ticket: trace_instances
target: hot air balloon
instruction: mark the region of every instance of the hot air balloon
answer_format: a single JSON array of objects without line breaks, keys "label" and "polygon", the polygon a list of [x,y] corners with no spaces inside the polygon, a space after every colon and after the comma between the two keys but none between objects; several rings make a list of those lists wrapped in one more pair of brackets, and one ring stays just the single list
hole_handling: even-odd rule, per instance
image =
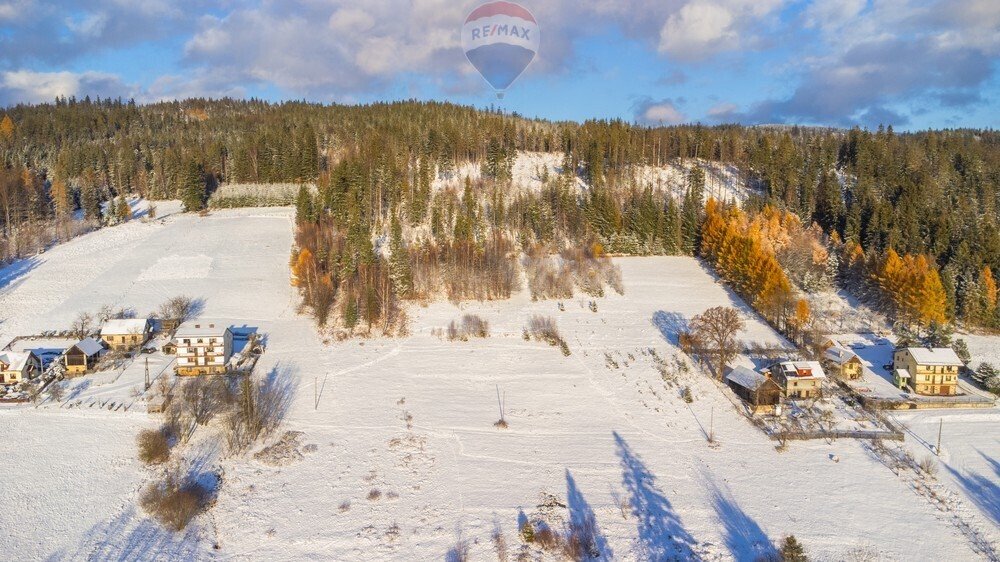
[{"label": "hot air balloon", "polygon": [[517,4],[504,1],[495,1],[481,5],[468,15],[462,29],[462,44],[467,58],[497,93],[497,97],[502,99],[505,90],[520,76],[536,55],[539,43],[539,29],[535,19],[529,10]]}]

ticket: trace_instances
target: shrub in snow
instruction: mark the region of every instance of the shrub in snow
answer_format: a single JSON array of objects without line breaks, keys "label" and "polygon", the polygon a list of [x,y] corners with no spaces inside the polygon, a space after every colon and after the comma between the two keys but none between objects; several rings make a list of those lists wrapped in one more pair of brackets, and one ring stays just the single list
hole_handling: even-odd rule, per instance
[{"label": "shrub in snow", "polygon": [[166,527],[175,531],[182,531],[194,517],[209,505],[212,499],[214,489],[199,481],[189,480],[180,474],[179,470],[170,470],[161,481],[150,484],[140,498],[141,507]]},{"label": "shrub in snow", "polygon": [[456,340],[467,341],[470,337],[485,338],[489,336],[489,323],[478,315],[466,315],[457,323],[454,321],[450,322],[447,331],[448,340],[452,341]]},{"label": "shrub in snow", "polygon": [[147,429],[140,432],[137,437],[137,444],[139,451],[139,458],[144,464],[148,465],[161,464],[169,460],[170,452],[170,447],[169,440],[164,429],[154,430]]}]

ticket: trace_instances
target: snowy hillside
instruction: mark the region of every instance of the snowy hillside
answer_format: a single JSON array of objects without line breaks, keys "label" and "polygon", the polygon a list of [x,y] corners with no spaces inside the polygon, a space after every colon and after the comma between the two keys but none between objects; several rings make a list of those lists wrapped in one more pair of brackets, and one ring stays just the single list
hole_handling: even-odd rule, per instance
[{"label": "snowy hillside", "polygon": [[[158,421],[139,409],[66,408],[64,403],[0,407],[0,454],[8,476],[0,481],[0,551],[25,559],[439,560],[468,551],[470,560],[496,560],[496,535],[512,560],[525,548],[517,533],[520,517],[543,518],[560,530],[572,520],[594,520],[601,556],[619,561],[698,557],[705,560],[752,560],[788,534],[794,534],[816,560],[842,560],[865,554],[868,560],[976,560],[968,528],[996,544],[1000,537],[999,419],[994,411],[944,422],[948,437],[939,477],[948,508],[932,503],[860,442],[852,440],[792,442],[783,452],[734,408],[732,393],[690,367],[676,346],[677,332],[695,315],[714,305],[736,305],[748,321],[744,339],[776,347],[783,341],[693,258],[620,258],[626,294],[592,298],[533,302],[524,291],[505,302],[411,306],[409,338],[323,342],[310,319],[297,313],[299,298],[289,283],[288,261],[294,212],[287,208],[218,210],[205,217],[179,214],[92,232],[0,273],[0,342],[37,331],[67,328],[75,314],[107,304],[132,307],[142,315],[178,293],[203,300],[202,318],[228,318],[266,333],[267,349],[256,372],[288,378],[291,405],[277,436],[292,430],[287,454],[277,459],[227,455],[209,442],[193,444],[187,468],[223,475],[217,503],[180,535],[165,530],[138,507],[137,494],[149,475],[136,459],[135,434]],[[435,334],[465,313],[477,313],[490,323],[490,338],[452,343]],[[572,354],[521,337],[524,325],[534,313],[553,317]],[[115,382],[96,379],[80,392],[125,397],[131,372]],[[948,411],[912,418],[914,434],[929,440],[935,418],[964,415]],[[507,429],[498,429],[497,390],[505,399]],[[688,405],[679,393],[687,385],[695,399]],[[908,433],[906,445],[925,451]]]},{"label": "snowy hillside", "polygon": [[[702,160],[692,159],[660,166],[640,165],[631,172],[631,183],[640,188],[649,187],[671,193],[676,198],[681,198],[686,190],[686,176],[689,169],[697,164],[706,170],[706,198],[711,197],[729,202],[742,202],[751,194],[743,186],[735,167]],[[512,166],[512,185],[516,189],[534,192],[540,191],[546,181],[554,180],[562,173],[563,153],[519,151]],[[460,190],[466,178],[473,180],[481,179],[481,169],[477,163],[465,162],[447,174],[440,174],[433,184],[435,190],[450,187]],[[574,179],[577,190],[586,191],[589,185],[578,176]]]}]

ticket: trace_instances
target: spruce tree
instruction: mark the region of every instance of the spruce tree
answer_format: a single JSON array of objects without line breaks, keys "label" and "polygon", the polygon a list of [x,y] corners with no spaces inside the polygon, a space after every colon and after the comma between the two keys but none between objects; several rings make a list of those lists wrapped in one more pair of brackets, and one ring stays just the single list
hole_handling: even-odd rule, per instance
[{"label": "spruce tree", "polygon": [[391,226],[389,271],[395,293],[402,298],[406,298],[412,289],[412,280],[408,253],[403,241],[402,232],[402,226],[397,216],[393,215]]},{"label": "spruce tree", "polygon": [[202,166],[197,162],[191,159],[186,167],[181,188],[181,199],[186,212],[198,212],[205,208],[205,181]]},{"label": "spruce tree", "polygon": [[793,535],[789,535],[782,543],[780,550],[780,555],[782,562],[808,562],[808,558],[802,546]]}]

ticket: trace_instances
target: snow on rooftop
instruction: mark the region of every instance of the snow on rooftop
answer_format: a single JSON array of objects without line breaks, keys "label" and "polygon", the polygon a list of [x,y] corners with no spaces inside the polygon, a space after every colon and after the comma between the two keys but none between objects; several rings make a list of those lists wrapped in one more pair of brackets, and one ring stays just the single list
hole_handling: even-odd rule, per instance
[{"label": "snow on rooftop", "polygon": [[16,352],[8,351],[0,354],[0,364],[6,365],[8,366],[7,370],[18,371],[22,371],[32,354],[29,352]]},{"label": "snow on rooftop", "polygon": [[229,329],[230,323],[225,321],[195,321],[183,323],[179,326],[175,334],[175,338],[197,336],[217,336],[222,335]]},{"label": "snow on rooftop", "polygon": [[962,365],[964,364],[952,348],[935,348],[909,347],[905,348],[912,356],[916,362],[921,365]]},{"label": "snow on rooftop", "polygon": [[752,390],[756,390],[762,383],[766,381],[766,377],[759,373],[746,367],[738,366],[729,373],[726,378],[742,387]]},{"label": "snow on rooftop", "polygon": [[101,343],[92,337],[88,337],[75,344],[75,346],[88,356],[91,356],[101,352],[104,348]]},{"label": "snow on rooftop", "polygon": [[[826,378],[825,373],[819,362],[815,361],[786,361],[779,364],[783,372],[791,376],[795,376],[799,378]],[[797,374],[807,372],[810,374]]]},{"label": "snow on rooftop", "polygon": [[133,318],[131,319],[110,319],[105,322],[101,329],[101,335],[117,335],[140,334],[146,331],[148,323],[148,319],[142,318]]},{"label": "snow on rooftop", "polygon": [[844,348],[835,346],[827,349],[824,355],[826,359],[841,366],[857,356],[854,352]]}]

